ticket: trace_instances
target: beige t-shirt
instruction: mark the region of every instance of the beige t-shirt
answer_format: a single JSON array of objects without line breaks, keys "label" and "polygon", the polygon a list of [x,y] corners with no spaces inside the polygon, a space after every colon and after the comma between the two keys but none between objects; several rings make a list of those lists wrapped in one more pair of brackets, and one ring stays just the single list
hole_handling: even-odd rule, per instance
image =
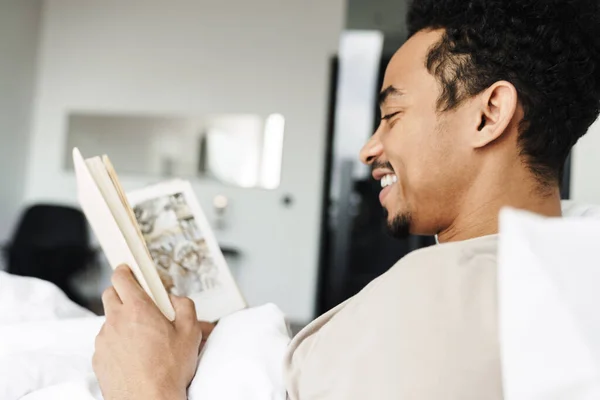
[{"label": "beige t-shirt", "polygon": [[315,320],[293,339],[285,363],[287,389],[290,400],[369,400],[401,399],[412,400],[499,400],[503,398],[498,337],[496,272],[497,268],[497,236],[493,235],[465,241],[438,245],[416,251],[404,257],[394,267],[371,283],[357,295]]}]

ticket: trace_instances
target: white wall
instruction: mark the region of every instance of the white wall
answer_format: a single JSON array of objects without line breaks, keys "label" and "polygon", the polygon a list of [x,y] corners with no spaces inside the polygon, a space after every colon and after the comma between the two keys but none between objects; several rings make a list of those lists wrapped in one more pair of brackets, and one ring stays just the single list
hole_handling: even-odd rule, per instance
[{"label": "white wall", "polygon": [[575,145],[573,154],[572,171],[571,196],[573,200],[585,203],[600,205],[600,118],[590,129],[586,135]]},{"label": "white wall", "polygon": [[[208,213],[214,195],[225,194],[231,198],[230,229],[216,234],[222,242],[239,247],[244,256],[239,271],[242,290],[252,304],[275,302],[294,320],[304,323],[312,317],[316,290],[320,207],[325,138],[329,59],[336,51],[345,13],[343,0],[252,0],[169,0],[107,0],[92,2],[77,0],[46,0],[43,17],[36,111],[26,191],[27,200],[75,203],[75,187],[72,173],[64,171],[66,113],[71,110],[192,115],[229,113],[284,114],[286,125],[281,188],[273,191],[239,189],[208,182],[197,183],[195,189]],[[134,188],[150,182],[148,178],[123,176],[125,188]],[[293,208],[282,207],[281,197],[288,192],[295,198]]]},{"label": "white wall", "polygon": [[0,241],[4,242],[12,232],[14,224],[21,210],[24,189],[27,149],[32,109],[38,36],[38,28],[41,11],[41,2],[37,0],[0,0]]}]

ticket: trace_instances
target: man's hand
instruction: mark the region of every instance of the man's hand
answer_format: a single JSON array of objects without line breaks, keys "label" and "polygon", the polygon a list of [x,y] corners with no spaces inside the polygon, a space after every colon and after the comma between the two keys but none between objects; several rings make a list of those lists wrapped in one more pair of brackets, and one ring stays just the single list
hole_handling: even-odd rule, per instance
[{"label": "man's hand", "polygon": [[128,267],[122,266],[117,268],[112,278],[113,287],[108,288],[102,296],[106,317],[106,321],[96,339],[96,349],[93,360],[93,367],[98,379],[104,400],[165,399],[186,399],[186,391],[195,373],[204,329],[208,334],[213,325],[197,321],[194,303],[188,298],[171,297],[176,313],[176,318],[173,323],[169,322],[139,285]]}]

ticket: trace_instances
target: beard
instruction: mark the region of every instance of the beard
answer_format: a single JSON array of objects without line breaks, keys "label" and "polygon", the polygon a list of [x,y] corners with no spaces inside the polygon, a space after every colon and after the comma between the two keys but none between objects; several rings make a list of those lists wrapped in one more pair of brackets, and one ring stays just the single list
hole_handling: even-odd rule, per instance
[{"label": "beard", "polygon": [[395,216],[393,218],[390,222],[389,217],[389,213],[386,208],[384,212],[388,234],[397,239],[404,239],[410,236],[410,230],[412,223],[412,215],[408,212],[402,213]]}]

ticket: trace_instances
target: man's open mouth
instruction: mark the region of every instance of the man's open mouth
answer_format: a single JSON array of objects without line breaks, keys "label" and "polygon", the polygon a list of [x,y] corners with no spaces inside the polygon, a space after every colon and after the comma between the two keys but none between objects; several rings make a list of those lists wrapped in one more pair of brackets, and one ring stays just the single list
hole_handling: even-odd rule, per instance
[{"label": "man's open mouth", "polygon": [[392,174],[388,174],[384,176],[383,176],[380,181],[381,183],[381,187],[384,188],[392,185],[398,181],[398,179],[396,175]]}]

